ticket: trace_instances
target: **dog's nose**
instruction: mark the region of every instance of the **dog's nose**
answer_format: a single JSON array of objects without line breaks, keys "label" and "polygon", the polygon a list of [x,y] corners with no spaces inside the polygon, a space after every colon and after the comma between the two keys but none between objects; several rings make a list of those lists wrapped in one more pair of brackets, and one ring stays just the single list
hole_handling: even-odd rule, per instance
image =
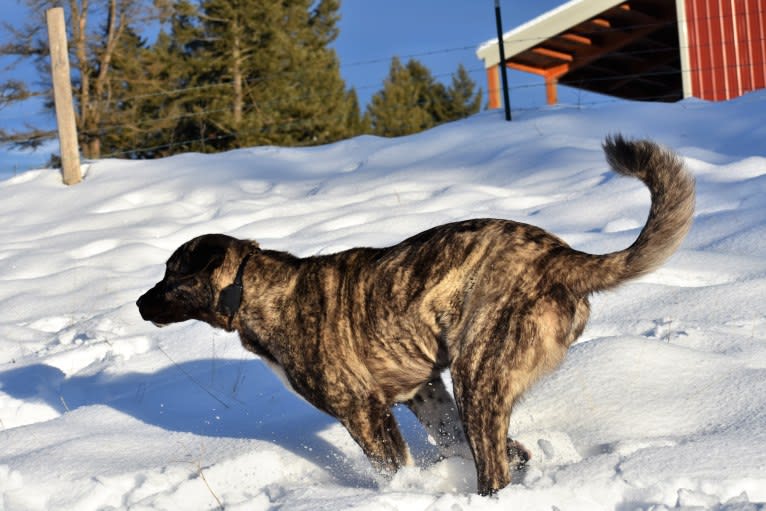
[{"label": "dog's nose", "polygon": [[147,312],[146,307],[148,302],[147,298],[147,294],[144,294],[137,299],[136,304],[137,307],[142,318],[146,320],[146,314]]},{"label": "dog's nose", "polygon": [[149,316],[151,315],[147,307],[148,302],[146,293],[137,299],[136,303],[139,313],[142,319],[146,321],[150,321],[151,319]]}]

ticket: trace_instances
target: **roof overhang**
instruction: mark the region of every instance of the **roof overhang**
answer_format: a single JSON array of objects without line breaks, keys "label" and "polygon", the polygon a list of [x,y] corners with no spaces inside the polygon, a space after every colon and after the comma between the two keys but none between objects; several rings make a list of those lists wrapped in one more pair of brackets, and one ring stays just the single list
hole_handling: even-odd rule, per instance
[{"label": "roof overhang", "polygon": [[[675,0],[573,0],[503,35],[506,65],[510,68],[543,76],[547,80],[594,92],[630,99],[662,101],[674,101],[683,98],[678,20]],[[484,43],[477,51],[477,56],[483,60],[486,68],[498,65],[500,60],[497,40]]]}]

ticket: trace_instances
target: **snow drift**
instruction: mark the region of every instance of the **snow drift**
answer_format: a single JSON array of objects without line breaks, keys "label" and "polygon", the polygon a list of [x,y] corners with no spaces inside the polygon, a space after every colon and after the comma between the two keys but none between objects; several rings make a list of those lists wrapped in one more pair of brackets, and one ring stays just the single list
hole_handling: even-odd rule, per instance
[{"label": "snow drift", "polygon": [[[55,170],[36,169],[0,183],[0,510],[71,509],[500,509],[763,509],[766,498],[766,276],[766,94],[760,92],[726,103],[616,104],[585,110],[558,108],[518,115],[508,124],[494,111],[399,140],[362,137],[328,146],[300,149],[261,147],[214,155],[186,155],[146,162],[103,160],[89,163],[83,183],[66,189]],[[263,363],[243,350],[235,336],[192,322],[159,330],[139,319],[134,300],[162,275],[164,261],[180,243],[209,231],[256,239],[263,247],[290,251],[300,256],[333,252],[354,246],[385,246],[439,223],[475,217],[501,217],[540,225],[583,251],[601,253],[628,247],[642,226],[649,208],[649,194],[640,182],[615,176],[605,163],[600,145],[604,135],[616,132],[652,139],[678,150],[697,179],[697,208],[693,228],[677,254],[659,270],[615,291],[594,296],[591,323],[560,369],[537,385],[514,411],[509,433],[534,451],[526,477],[492,498],[476,497],[473,463],[456,458],[438,462],[425,434],[407,410],[396,411],[419,467],[401,470],[392,481],[381,481],[343,428],[286,390]]]}]

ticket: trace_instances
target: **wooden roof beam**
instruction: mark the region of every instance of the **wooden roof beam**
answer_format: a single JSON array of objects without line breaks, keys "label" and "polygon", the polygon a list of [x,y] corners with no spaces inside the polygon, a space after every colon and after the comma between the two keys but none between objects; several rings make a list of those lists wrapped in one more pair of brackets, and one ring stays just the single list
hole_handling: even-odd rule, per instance
[{"label": "wooden roof beam", "polygon": [[[618,37],[616,31],[610,42],[599,46],[593,46],[581,55],[579,55],[571,65],[571,70],[581,68],[604,56],[643,38],[661,28],[661,24],[651,24],[629,32],[620,33]],[[669,21],[665,19],[657,21]]]},{"label": "wooden roof beam", "polygon": [[574,58],[571,54],[547,48],[543,47],[539,47],[531,50],[534,53],[540,55],[567,62],[572,62]]},{"label": "wooden roof beam", "polygon": [[590,24],[595,25],[600,28],[607,28],[605,29],[611,28],[611,23],[609,20],[602,18],[594,18],[587,21],[585,22]]},{"label": "wooden roof beam", "polygon": [[570,32],[569,32],[558,36],[558,37],[567,41],[582,45],[589,46],[593,44],[591,38]]},{"label": "wooden roof beam", "polygon": [[511,61],[507,61],[506,65],[510,68],[516,70],[530,73],[547,78],[557,78],[567,73],[570,69],[570,64],[567,63],[552,67],[545,68],[523,64]]},{"label": "wooden roof beam", "polygon": [[615,13],[615,14],[628,12],[630,13],[635,12],[629,3],[622,3],[607,10],[605,13]]},{"label": "wooden roof beam", "polygon": [[[630,13],[629,18],[632,22],[631,24],[635,25],[639,24],[641,25],[660,24],[676,20],[674,19],[669,19],[667,13],[659,16],[653,15],[641,10],[633,9],[629,7],[625,11]],[[628,4],[624,4],[619,7],[622,8]]]},{"label": "wooden roof beam", "polygon": [[507,67],[515,70],[529,73],[534,74],[540,76],[545,76],[545,69],[540,67],[517,63],[510,60],[506,62]]}]

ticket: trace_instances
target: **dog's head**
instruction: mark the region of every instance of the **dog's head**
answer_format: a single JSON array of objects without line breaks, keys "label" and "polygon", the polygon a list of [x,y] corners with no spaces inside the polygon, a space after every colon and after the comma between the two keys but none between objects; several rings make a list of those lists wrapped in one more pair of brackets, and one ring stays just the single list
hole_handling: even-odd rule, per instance
[{"label": "dog's head", "polygon": [[140,297],[136,303],[143,319],[152,322],[159,327],[192,319],[204,321],[215,326],[226,326],[227,312],[219,307],[221,291],[231,285],[243,257],[257,246],[254,242],[245,241],[221,234],[207,234],[193,239],[180,246],[167,261],[165,275],[155,286]]}]

